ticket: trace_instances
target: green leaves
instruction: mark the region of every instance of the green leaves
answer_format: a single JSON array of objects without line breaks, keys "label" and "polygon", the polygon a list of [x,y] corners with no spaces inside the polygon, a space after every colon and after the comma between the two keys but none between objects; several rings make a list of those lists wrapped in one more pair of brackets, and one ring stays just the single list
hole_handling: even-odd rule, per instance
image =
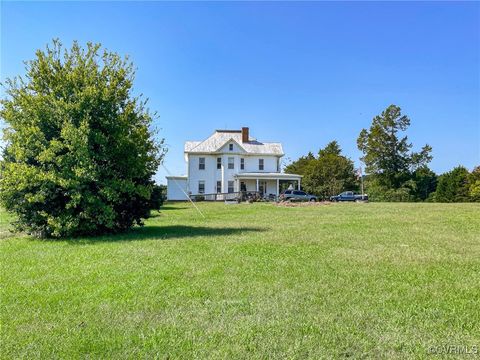
[{"label": "green leaves", "polygon": [[469,187],[469,195],[472,201],[480,202],[480,166],[476,166],[470,174],[468,179]]},{"label": "green leaves", "polygon": [[336,195],[346,190],[355,190],[357,187],[354,171],[354,166],[351,160],[341,154],[341,149],[336,141],[331,141],[325,148],[320,150],[318,158],[313,162],[309,172],[305,175],[304,182],[305,189],[310,192],[314,193],[326,199],[333,195]]},{"label": "green leaves", "polygon": [[96,234],[121,231],[141,222],[149,213],[149,202],[153,184],[152,177],[163,157],[163,140],[156,141],[151,130],[152,119],[145,102],[131,95],[134,76],[133,65],[118,55],[101,49],[99,44],[88,43],[85,49],[75,42],[70,49],[65,49],[57,39],[45,51],[37,50],[35,59],[26,63],[26,77],[7,80],[4,84],[7,96],[1,103],[0,115],[7,125],[3,135],[6,145],[1,165],[0,192],[0,201],[8,210],[17,214],[17,228],[37,235],[54,237]]},{"label": "green leaves", "polygon": [[408,136],[401,136],[401,133],[407,130],[410,124],[410,120],[406,115],[402,115],[400,107],[391,104],[379,115],[374,117],[369,129],[362,129],[357,139],[357,147],[363,154],[362,160],[366,166],[366,170],[370,178],[369,182],[373,191],[367,190],[371,194],[379,194],[378,199],[385,199],[381,192],[394,191],[388,198],[396,199],[407,199],[418,190],[415,181],[411,182],[416,170],[426,166],[432,159],[431,153],[432,149],[429,145],[425,145],[419,153],[411,152],[412,145],[408,140]]},{"label": "green leaves", "polygon": [[436,191],[434,195],[435,201],[440,202],[463,202],[470,201],[469,194],[470,189],[469,178],[469,173],[467,169],[462,166],[458,166],[451,171],[443,174],[439,177],[438,184]]},{"label": "green leaves", "polygon": [[341,154],[341,149],[337,141],[332,141],[323,148],[319,150],[317,159],[311,153],[300,158],[285,168],[286,172],[296,173],[304,176],[302,183],[305,190],[324,198],[337,194],[345,190],[353,190],[357,188],[354,172],[354,166],[352,161]]}]

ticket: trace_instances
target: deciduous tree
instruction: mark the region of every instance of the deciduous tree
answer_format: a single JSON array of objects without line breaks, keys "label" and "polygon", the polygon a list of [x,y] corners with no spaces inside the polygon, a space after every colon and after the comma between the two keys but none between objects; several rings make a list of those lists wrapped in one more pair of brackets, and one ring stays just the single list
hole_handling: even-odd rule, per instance
[{"label": "deciduous tree", "polygon": [[468,180],[469,182],[469,195],[471,200],[476,202],[480,202],[480,166],[476,166],[471,173]]},{"label": "deciduous tree", "polygon": [[412,180],[414,184],[414,188],[411,192],[413,196],[416,201],[420,200],[421,201],[427,200],[432,193],[436,190],[437,182],[437,175],[430,169],[425,165],[415,170],[412,176]]},{"label": "deciduous tree", "polygon": [[439,178],[437,187],[436,191],[434,195],[434,200],[438,202],[465,202],[470,200],[469,187],[469,173],[467,169],[463,166],[459,166],[446,173],[442,174]]},{"label": "deciduous tree", "polygon": [[304,175],[308,172],[308,169],[311,165],[315,157],[312,152],[310,152],[305,156],[301,156],[298,160],[294,161],[285,167],[285,172],[288,173]]},{"label": "deciduous tree", "polygon": [[312,161],[304,178],[303,183],[305,190],[315,194],[325,199],[337,194],[345,190],[354,190],[358,187],[356,181],[353,162],[349,159],[341,154],[341,149],[336,141],[331,141],[325,148],[320,150],[317,158]]}]

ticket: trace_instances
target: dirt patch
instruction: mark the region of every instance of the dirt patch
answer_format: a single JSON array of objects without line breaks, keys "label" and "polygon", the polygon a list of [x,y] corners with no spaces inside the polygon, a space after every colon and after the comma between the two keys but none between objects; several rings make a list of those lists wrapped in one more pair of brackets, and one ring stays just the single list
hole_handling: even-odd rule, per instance
[{"label": "dirt patch", "polygon": [[328,201],[316,202],[294,202],[282,201],[277,203],[276,202],[276,206],[287,207],[305,207],[320,206],[331,205],[332,203]]}]

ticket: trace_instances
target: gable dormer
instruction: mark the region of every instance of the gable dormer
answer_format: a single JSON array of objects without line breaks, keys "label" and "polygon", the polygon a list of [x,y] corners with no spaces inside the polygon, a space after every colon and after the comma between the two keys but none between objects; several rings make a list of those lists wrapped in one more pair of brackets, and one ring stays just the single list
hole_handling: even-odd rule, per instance
[{"label": "gable dormer", "polygon": [[245,153],[245,149],[233,139],[231,139],[218,149],[217,152],[225,154],[233,153],[231,154]]}]

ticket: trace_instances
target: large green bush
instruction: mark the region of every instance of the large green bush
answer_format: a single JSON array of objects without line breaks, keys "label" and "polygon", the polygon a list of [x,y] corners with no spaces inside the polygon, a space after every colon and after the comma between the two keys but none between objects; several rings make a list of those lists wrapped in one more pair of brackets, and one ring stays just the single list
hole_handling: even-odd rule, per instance
[{"label": "large green bush", "polygon": [[332,141],[324,148],[319,150],[318,157],[310,161],[310,165],[306,167],[303,180],[303,186],[306,191],[316,194],[320,199],[329,199],[329,197],[340,193],[347,190],[357,190],[358,186],[355,176],[353,161],[342,155],[340,146],[336,141]]},{"label": "large green bush", "polygon": [[161,207],[166,199],[166,195],[167,187],[164,185],[154,185],[151,191],[150,202],[150,209],[153,210],[160,210]]},{"label": "large green bush", "polygon": [[470,174],[469,177],[469,196],[470,194],[471,201],[480,202],[480,166],[476,166]]},{"label": "large green bush", "polygon": [[434,200],[438,202],[466,202],[471,200],[469,194],[469,172],[464,166],[458,166],[450,171],[441,175],[439,178],[438,185],[436,191],[434,195]]},{"label": "large green bush", "polygon": [[5,147],[1,163],[0,200],[3,206],[16,215],[16,228],[40,236],[56,237],[99,234],[123,231],[141,223],[143,218],[147,217],[151,206],[150,197],[153,186],[152,178],[162,158],[162,141],[155,141],[151,130],[152,118],[145,106],[146,102],[132,95],[132,85],[134,74],[132,64],[114,53],[101,50],[100,45],[90,44],[84,49],[75,42],[71,49],[64,49],[57,40],[44,51],[37,51],[35,59],[26,63],[26,74],[24,78],[9,79],[3,84],[7,97],[1,101],[0,115],[5,124],[4,137]]}]

